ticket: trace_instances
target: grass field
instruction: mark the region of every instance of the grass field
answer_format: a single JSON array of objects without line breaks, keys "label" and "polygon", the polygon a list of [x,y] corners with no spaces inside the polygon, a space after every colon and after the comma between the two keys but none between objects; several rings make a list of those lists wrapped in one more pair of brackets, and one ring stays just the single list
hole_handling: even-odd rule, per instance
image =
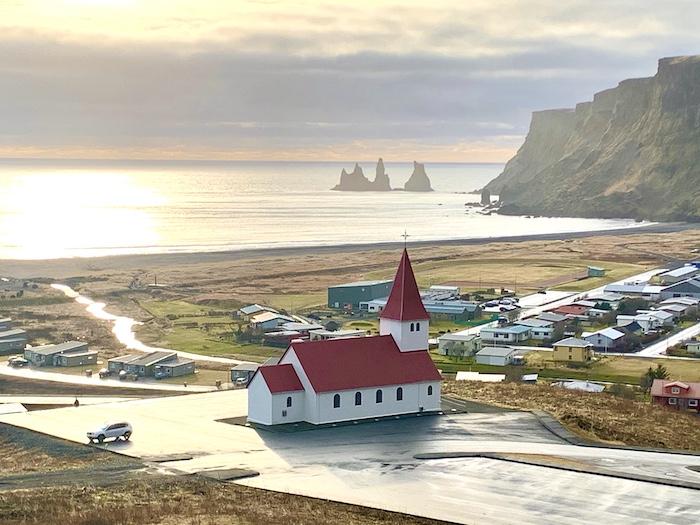
[{"label": "grass field", "polygon": [[626,277],[644,272],[653,268],[653,265],[647,265],[624,263],[620,263],[607,261],[603,262],[597,261],[576,261],[584,266],[584,271],[587,265],[604,267],[607,271],[605,277],[588,277],[584,279],[571,281],[553,286],[551,289],[556,290],[581,292],[602,286],[609,283],[620,280]]}]

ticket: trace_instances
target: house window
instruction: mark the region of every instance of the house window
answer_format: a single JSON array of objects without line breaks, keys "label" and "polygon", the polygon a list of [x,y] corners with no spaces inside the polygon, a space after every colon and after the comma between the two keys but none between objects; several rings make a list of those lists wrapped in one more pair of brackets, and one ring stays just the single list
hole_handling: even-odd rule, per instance
[{"label": "house window", "polygon": [[698,405],[698,400],[696,399],[692,399],[688,401],[688,406],[691,407],[697,407]]},{"label": "house window", "polygon": [[383,401],[383,394],[382,390],[377,390],[375,395],[375,399],[376,403],[382,403]]},{"label": "house window", "polygon": [[355,406],[360,406],[362,403],[362,396],[361,392],[356,392],[355,395]]},{"label": "house window", "polygon": [[670,406],[671,405],[677,405],[677,398],[669,398],[668,402]]},{"label": "house window", "polygon": [[402,387],[398,387],[396,391],[396,400],[399,401],[403,400],[403,389]]},{"label": "house window", "polygon": [[288,396],[286,400],[286,406],[288,407],[292,407],[292,397],[290,396]]},{"label": "house window", "polygon": [[333,398],[333,407],[336,408],[340,408],[340,396],[339,394],[335,394]]},{"label": "house window", "polygon": [[678,387],[672,387],[671,389],[671,393],[675,394],[679,394],[680,392],[680,388]]},{"label": "house window", "polygon": [[427,394],[430,396],[434,395],[433,394],[433,386],[431,385],[429,385],[427,390]]}]

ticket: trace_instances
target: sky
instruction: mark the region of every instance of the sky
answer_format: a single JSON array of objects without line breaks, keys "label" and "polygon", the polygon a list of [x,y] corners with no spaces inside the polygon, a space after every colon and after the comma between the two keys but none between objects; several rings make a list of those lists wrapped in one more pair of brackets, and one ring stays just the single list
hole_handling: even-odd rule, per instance
[{"label": "sky", "polygon": [[602,3],[579,0],[346,1],[122,0],[0,0],[0,157],[204,159],[351,160],[431,161],[504,162],[514,154],[526,135],[532,110],[572,106],[626,78],[654,75],[659,57],[700,53],[700,3],[695,0],[610,0]]}]

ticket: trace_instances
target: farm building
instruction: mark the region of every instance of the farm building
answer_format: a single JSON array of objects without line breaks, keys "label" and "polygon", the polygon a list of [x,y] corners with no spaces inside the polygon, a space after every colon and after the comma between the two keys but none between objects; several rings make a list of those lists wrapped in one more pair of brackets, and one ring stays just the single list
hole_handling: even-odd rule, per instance
[{"label": "farm building", "polygon": [[381,298],[388,297],[391,291],[392,281],[388,280],[374,280],[370,281],[360,281],[333,286],[328,288],[328,306],[331,308],[345,308],[356,309],[360,307],[360,303],[370,301]]},{"label": "farm building", "polygon": [[250,318],[250,324],[253,329],[256,330],[265,332],[275,330],[283,324],[295,321],[291,317],[276,313],[267,311],[255,315]]},{"label": "farm building", "polygon": [[238,317],[246,321],[250,321],[251,318],[256,315],[265,312],[279,313],[277,311],[269,307],[264,306],[257,304],[252,304],[241,308],[237,311]]},{"label": "farm building", "polygon": [[27,343],[27,335],[25,331],[21,329],[12,329],[10,324],[8,322],[9,329],[0,331],[0,355],[21,352],[23,351]]},{"label": "farm building", "polygon": [[570,337],[554,343],[553,360],[556,361],[563,361],[579,363],[590,361],[593,356],[593,344],[587,341],[578,338]]},{"label": "farm building", "polygon": [[172,351],[155,351],[139,356],[125,356],[121,358],[116,358],[108,360],[108,365],[109,369],[114,371],[120,365],[127,373],[142,377],[176,377],[191,374],[195,372],[195,365],[194,360],[179,358],[176,352]]},{"label": "farm building", "polygon": [[78,341],[71,341],[54,345],[46,345],[24,349],[24,357],[35,366],[57,366],[66,367],[96,364],[98,352],[94,351],[89,351],[87,343]]},{"label": "farm building", "polygon": [[438,352],[442,355],[458,357],[472,356],[481,349],[481,338],[477,334],[461,332],[447,333],[438,337]]},{"label": "farm building", "polygon": [[489,347],[484,347],[476,353],[476,363],[480,364],[498,366],[505,366],[510,365],[517,350],[509,347],[499,347],[491,346]]}]

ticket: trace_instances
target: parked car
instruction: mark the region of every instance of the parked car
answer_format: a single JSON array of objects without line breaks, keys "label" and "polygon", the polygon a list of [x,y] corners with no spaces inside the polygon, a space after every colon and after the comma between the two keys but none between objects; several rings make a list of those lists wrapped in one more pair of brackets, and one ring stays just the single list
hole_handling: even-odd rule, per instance
[{"label": "parked car", "polygon": [[8,360],[8,364],[9,366],[18,368],[28,366],[30,362],[22,357],[14,357]]},{"label": "parked car", "polygon": [[116,442],[120,437],[127,441],[129,440],[132,434],[132,427],[129,423],[123,422],[116,423],[108,423],[97,429],[87,432],[87,436],[91,443],[95,441],[102,443],[107,439],[114,438]]},{"label": "parked car", "polygon": [[102,368],[99,372],[99,376],[102,380],[103,379],[112,375],[112,372],[106,368]]}]

